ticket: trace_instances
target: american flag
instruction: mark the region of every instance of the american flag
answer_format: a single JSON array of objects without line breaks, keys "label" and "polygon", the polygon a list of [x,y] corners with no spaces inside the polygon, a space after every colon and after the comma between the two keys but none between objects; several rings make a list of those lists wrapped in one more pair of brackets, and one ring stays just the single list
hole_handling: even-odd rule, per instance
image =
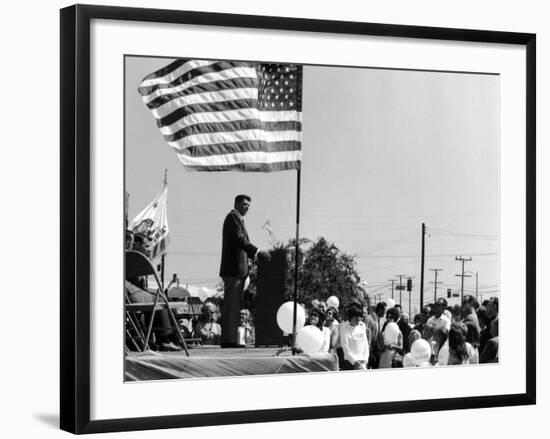
[{"label": "american flag", "polygon": [[174,150],[186,169],[200,171],[236,171],[269,172],[299,168],[301,159],[302,91],[302,66],[290,64],[266,64],[250,62],[194,60],[179,59],[144,78],[138,89],[144,102],[152,112],[163,137]]}]

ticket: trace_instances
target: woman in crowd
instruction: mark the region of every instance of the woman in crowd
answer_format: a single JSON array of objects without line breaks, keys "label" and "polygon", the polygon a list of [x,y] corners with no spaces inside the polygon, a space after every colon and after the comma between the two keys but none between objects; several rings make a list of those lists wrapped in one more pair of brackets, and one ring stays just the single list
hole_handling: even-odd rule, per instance
[{"label": "woman in crowd", "polygon": [[408,339],[408,345],[406,349],[404,349],[404,354],[408,353],[409,352],[411,347],[414,342],[415,341],[421,338],[421,334],[418,330],[412,329],[409,334]]},{"label": "woman in crowd", "polygon": [[442,365],[448,365],[449,353],[448,337],[449,331],[444,327],[440,327],[434,331],[434,334],[431,342],[432,352],[432,356],[430,361],[433,365],[437,364]]},{"label": "woman in crowd", "polygon": [[365,370],[369,355],[369,347],[365,322],[361,320],[363,316],[363,309],[361,305],[355,302],[348,304],[347,312],[348,320],[344,322],[340,325],[340,341],[342,348],[344,359],[341,370]]},{"label": "woman in crowd", "polygon": [[397,321],[400,316],[398,309],[394,308],[389,308],[386,313],[386,321],[379,336],[379,341],[382,347],[382,350],[379,362],[379,368],[391,368],[395,358],[396,358],[396,354],[402,354],[403,346],[403,335],[397,324]]},{"label": "woman in crowd", "polygon": [[467,330],[465,325],[458,323],[453,323],[450,328],[448,337],[449,355],[448,364],[453,365],[470,364],[473,360],[474,353],[471,345],[466,340],[466,334]]},{"label": "woman in crowd", "polygon": [[323,325],[325,318],[325,313],[321,309],[317,308],[313,308],[310,313],[310,325],[316,326],[322,332],[323,336],[323,343],[321,347],[320,352],[325,353],[329,352],[331,337],[331,332],[329,328]]}]

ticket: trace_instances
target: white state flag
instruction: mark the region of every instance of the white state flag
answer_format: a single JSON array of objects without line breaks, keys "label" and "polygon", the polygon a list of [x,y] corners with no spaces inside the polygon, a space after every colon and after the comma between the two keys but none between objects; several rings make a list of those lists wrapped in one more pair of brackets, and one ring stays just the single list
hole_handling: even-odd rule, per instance
[{"label": "white state flag", "polygon": [[136,234],[142,234],[148,237],[150,241],[149,249],[151,260],[165,253],[169,240],[169,230],[167,218],[167,186],[165,186],[163,191],[144,209],[133,219],[130,225],[130,229]]}]

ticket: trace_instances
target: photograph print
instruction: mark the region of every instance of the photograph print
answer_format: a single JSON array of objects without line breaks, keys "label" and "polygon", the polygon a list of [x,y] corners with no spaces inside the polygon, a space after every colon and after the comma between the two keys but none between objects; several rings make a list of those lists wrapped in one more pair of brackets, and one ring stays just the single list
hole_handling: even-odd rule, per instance
[{"label": "photograph print", "polygon": [[125,208],[123,249],[125,253],[124,380],[133,381],[301,373],[379,373],[381,368],[479,367],[499,363],[499,78],[497,74],[374,68],[359,66],[290,64],[273,61],[193,59],[126,55],[124,59]]}]

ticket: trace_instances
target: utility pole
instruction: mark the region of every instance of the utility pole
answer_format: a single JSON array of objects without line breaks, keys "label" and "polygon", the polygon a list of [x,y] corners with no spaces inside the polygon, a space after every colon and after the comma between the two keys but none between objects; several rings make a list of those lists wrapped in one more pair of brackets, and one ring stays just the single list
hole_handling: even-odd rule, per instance
[{"label": "utility pole", "polygon": [[458,256],[454,258],[457,261],[461,261],[462,263],[462,272],[461,274],[457,274],[454,276],[461,277],[461,302],[462,304],[464,293],[464,277],[471,277],[470,275],[466,275],[464,271],[464,266],[465,262],[468,262],[472,260],[471,256],[470,258],[465,258],[461,256],[459,258]]},{"label": "utility pole", "polygon": [[478,301],[478,271],[476,271],[476,301]]},{"label": "utility pole", "polygon": [[391,298],[394,299],[394,287],[395,279],[390,279],[392,280],[388,280],[392,283],[391,286]]},{"label": "utility pole", "polygon": [[422,223],[422,227],[421,229],[422,233],[422,237],[421,242],[422,240],[421,251],[421,268],[420,289],[420,309],[424,308],[423,307],[423,301],[424,297],[423,293],[424,293],[423,289],[424,285],[424,270],[425,248],[425,236],[426,228],[425,223]]},{"label": "utility pole", "polygon": [[439,283],[437,280],[439,271],[443,271],[443,269],[437,268],[433,269],[430,269],[430,271],[433,271],[435,276],[434,282],[429,282],[433,284],[434,284],[434,302],[436,301],[437,297],[437,285],[443,282],[439,281]]},{"label": "utility pole", "polygon": [[402,283],[402,279],[407,276],[405,275],[397,275],[395,276],[399,277],[399,287],[398,285],[399,292],[399,305],[402,305],[402,292],[404,288],[403,284]]},{"label": "utility pole", "polygon": [[409,276],[407,280],[408,301],[409,314],[409,318],[411,314],[411,303],[412,285],[412,279],[415,277],[411,277]]}]

